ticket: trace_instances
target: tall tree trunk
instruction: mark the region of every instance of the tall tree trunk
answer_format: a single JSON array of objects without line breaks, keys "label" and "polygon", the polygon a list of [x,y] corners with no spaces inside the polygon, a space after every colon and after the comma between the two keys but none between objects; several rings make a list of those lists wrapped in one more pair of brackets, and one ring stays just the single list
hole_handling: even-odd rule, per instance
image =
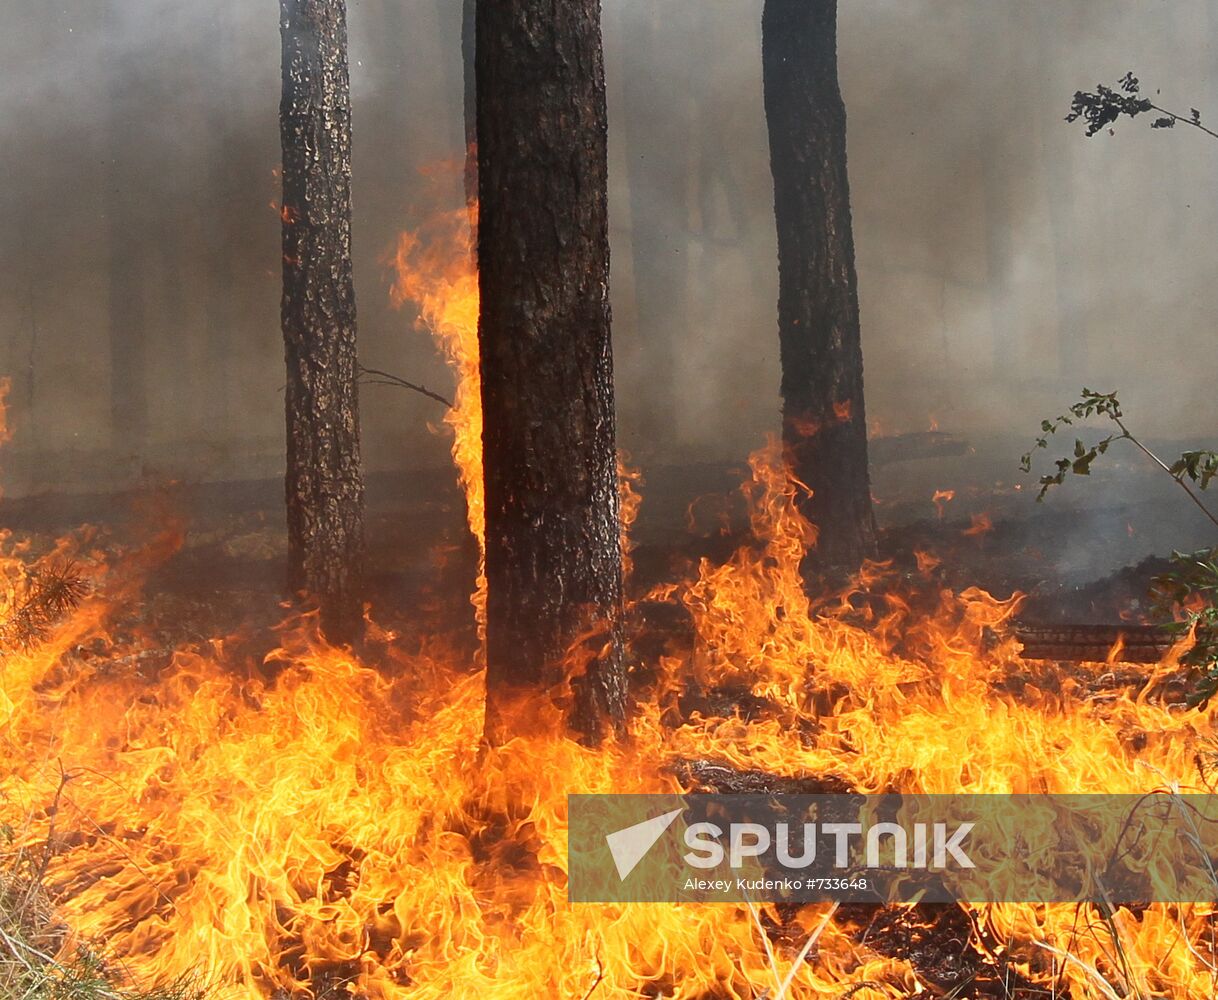
[{"label": "tall tree trunk", "polygon": [[281,0],[281,31],[283,47],[283,93],[280,113],[283,163],[283,294],[281,311],[287,371],[286,406],[287,442],[286,494],[289,541],[289,584],[319,600],[323,631],[333,642],[351,641],[360,635],[364,489],[360,462],[355,309],[351,251],[351,126],[345,0]]},{"label": "tall tree trunk", "polygon": [[846,116],[838,81],[836,43],[836,0],[766,0],[763,15],[763,79],[775,195],[779,272],[779,323],[783,408],[783,435],[792,474],[813,491],[801,504],[804,513],[820,529],[814,564],[821,570],[853,569],[875,550],[875,526],[869,480],[858,301],[846,158]]},{"label": "tall tree trunk", "polygon": [[1088,314],[1094,302],[1087,259],[1079,235],[1089,229],[1079,209],[1080,202],[1074,179],[1078,170],[1077,134],[1062,121],[1069,99],[1069,89],[1054,73],[1063,52],[1073,47],[1063,42],[1085,31],[1082,22],[1084,13],[1063,5],[1048,8],[1033,5],[1015,8],[1032,19],[1030,36],[1036,56],[1036,91],[1044,115],[1040,159],[1045,181],[1051,238],[1057,321],[1057,374],[1074,379],[1087,378],[1090,364],[1088,345]]},{"label": "tall tree trunk", "polygon": [[597,634],[597,654],[575,683],[575,724],[590,741],[621,725],[627,708],[622,646],[622,579],[610,332],[606,107],[598,0],[479,0],[477,14],[477,137],[480,208],[480,321],[486,515],[488,738],[497,741],[521,724],[514,703],[560,678],[564,655],[575,639]]},{"label": "tall tree trunk", "polygon": [[[149,401],[147,273],[155,262],[148,250],[152,228],[147,209],[148,196],[136,179],[147,166],[149,138],[141,102],[147,98],[149,81],[142,63],[125,55],[117,44],[111,62],[109,153],[106,202],[108,239],[108,304],[111,428],[112,448],[121,459],[143,459],[147,441]],[[124,4],[115,0],[108,7],[110,30],[116,38],[125,37]]]},{"label": "tall tree trunk", "polygon": [[[628,42],[624,45],[623,119],[629,189],[632,268],[637,339],[656,388],[639,401],[644,434],[659,440],[670,437],[677,426],[674,385],[677,379],[679,330],[691,323],[688,289],[690,264],[689,231],[690,150],[694,140],[688,125],[692,112],[688,53],[664,44],[664,28],[676,18],[681,29],[691,29],[698,12],[680,5],[657,6],[644,4],[623,15]],[[666,116],[655,114],[657,73],[663,71],[664,104],[677,111]],[[689,30],[680,30],[680,38],[689,39]]]},{"label": "tall tree trunk", "polygon": [[249,215],[241,211],[243,198],[248,198],[248,188],[241,182],[246,180],[244,144],[232,123],[232,110],[240,96],[237,44],[233,7],[227,2],[219,2],[213,10],[215,43],[203,52],[205,78],[200,82],[219,103],[200,100],[198,106],[209,109],[202,118],[213,143],[204,172],[211,203],[200,221],[201,235],[200,262],[203,266],[205,340],[202,351],[208,379],[201,399],[200,428],[206,441],[232,440],[232,376],[235,329],[240,315],[235,292],[242,282],[234,259],[242,242],[241,224]]}]

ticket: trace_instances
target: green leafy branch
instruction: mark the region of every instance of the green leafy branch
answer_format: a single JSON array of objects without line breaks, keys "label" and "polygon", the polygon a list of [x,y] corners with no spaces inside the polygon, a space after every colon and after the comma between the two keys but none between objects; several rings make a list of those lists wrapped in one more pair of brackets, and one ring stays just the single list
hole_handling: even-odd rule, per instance
[{"label": "green leafy branch", "polygon": [[1110,127],[1122,115],[1134,118],[1144,113],[1157,112],[1159,116],[1152,121],[1151,127],[1157,129],[1170,129],[1180,124],[1192,127],[1218,140],[1218,133],[1203,124],[1200,111],[1191,107],[1188,116],[1167,109],[1142,96],[1140,81],[1129,71],[1118,83],[1118,90],[1099,84],[1094,92],[1080,91],[1075,94],[1066,121],[1072,123],[1081,119],[1086,123],[1086,135],[1090,137]]},{"label": "green leafy branch", "polygon": [[1054,460],[1054,472],[1039,477],[1040,489],[1036,499],[1040,503],[1051,488],[1062,484],[1069,475],[1089,476],[1093,463],[1117,441],[1128,441],[1178,484],[1192,502],[1214,526],[1218,528],[1218,518],[1204,503],[1190,484],[1195,484],[1198,489],[1205,490],[1218,473],[1218,453],[1210,450],[1186,451],[1170,465],[1153,452],[1128,429],[1116,392],[1101,393],[1084,387],[1079,402],[1070,406],[1067,412],[1051,420],[1042,420],[1041,436],[1037,437],[1033,448],[1022,456],[1020,466],[1024,473],[1031,472],[1033,451],[1049,448],[1049,439],[1063,428],[1093,417],[1105,417],[1118,429],[1089,447],[1079,439],[1075,440],[1072,453]]},{"label": "green leafy branch", "polygon": [[1205,705],[1218,691],[1218,550],[1207,549],[1192,553],[1173,552],[1171,570],[1154,578],[1151,591],[1154,613],[1165,620],[1164,629],[1179,639],[1192,631],[1195,640],[1192,646],[1181,658],[1181,662],[1197,669],[1198,677],[1187,698],[1189,706]]}]

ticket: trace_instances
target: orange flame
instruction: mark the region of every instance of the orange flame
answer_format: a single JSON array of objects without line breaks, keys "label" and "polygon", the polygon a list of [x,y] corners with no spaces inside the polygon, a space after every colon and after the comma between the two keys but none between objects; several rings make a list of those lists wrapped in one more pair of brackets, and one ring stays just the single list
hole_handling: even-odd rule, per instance
[{"label": "orange flame", "polygon": [[944,490],[940,489],[935,491],[932,497],[932,501],[936,507],[939,520],[943,520],[946,504],[954,499],[955,495],[955,490]]},{"label": "orange flame", "polygon": [[[657,688],[638,707],[631,740],[597,751],[565,739],[557,711],[544,704],[529,735],[480,751],[484,678],[444,636],[372,633],[364,660],[322,644],[310,615],[280,625],[275,649],[264,656],[222,638],[162,653],[160,640],[122,625],[144,574],[174,544],[172,533],[108,566],[84,535],[61,544],[87,565],[96,593],[36,648],[4,652],[0,669],[0,821],[12,826],[16,846],[47,851],[46,878],[76,933],[102,943],[115,964],[146,985],[198,970],[219,1000],[350,996],[378,1000],[562,997],[756,998],[791,969],[790,997],[900,997],[929,990],[909,960],[885,955],[823,905],[791,913],[740,906],[572,905],[567,901],[567,793],[674,791],[673,762],[693,756],[790,775],[835,775],[858,791],[1130,793],[1195,784],[1194,758],[1216,711],[1173,708],[1138,690],[1090,701],[1073,680],[1037,688],[1011,639],[992,640],[1019,607],[975,589],[938,594],[930,614],[895,596],[861,628],[851,593],[813,603],[799,569],[817,531],[800,514],[778,443],[755,453],[743,490],[754,539],[721,564],[705,558],[692,576],[657,589],[650,598],[680,602],[693,621],[692,651],[659,656]],[[1103,917],[1090,907],[1001,904],[969,907],[978,927],[1048,992],[1085,996],[1203,996],[1212,991],[1214,904],[1160,905]],[[398,299],[412,298],[460,374],[457,405],[448,417],[473,532],[482,535],[475,280],[459,238],[436,251],[407,236],[399,247]],[[672,718],[673,697],[693,682],[740,685],[769,707],[760,717]],[[5,536],[0,570],[27,573],[25,552]],[[854,586],[872,587],[891,569],[876,564]],[[824,920],[823,932],[806,960],[798,947]],[[637,507],[637,490],[623,486],[624,522]]]},{"label": "orange flame", "polygon": [[994,528],[991,516],[987,513],[983,512],[970,515],[971,523],[969,528],[963,530],[962,533],[964,537],[979,537],[984,535],[993,531]]},{"label": "orange flame", "polygon": [[430,331],[456,378],[455,402],[443,419],[453,433],[452,454],[466,499],[468,524],[480,547],[480,564],[473,597],[480,633],[484,635],[486,607],[485,546],[485,512],[482,461],[482,415],[478,333],[479,298],[478,277],[471,246],[470,215],[464,210],[435,218],[422,231],[401,233],[392,262],[395,278],[391,288],[391,300],[397,308],[410,301],[418,305],[420,322]]},{"label": "orange flame", "polygon": [[[744,491],[761,551],[746,546],[722,566],[704,560],[696,577],[670,589],[694,616],[695,655],[663,659],[663,690],[641,707],[630,743],[595,752],[563,738],[558,715],[538,720],[532,734],[478,756],[483,680],[436,636],[378,645],[375,667],[318,643],[311,617],[283,625],[278,648],[261,660],[223,644],[181,649],[152,676],[138,665],[151,639],[121,636],[110,624],[135,597],[128,584],[90,602],[38,649],[7,654],[0,677],[1,815],[32,846],[57,833],[47,877],[78,933],[100,941],[143,983],[199,968],[225,1000],[339,992],[382,998],[584,996],[598,980],[605,997],[638,996],[662,982],[665,997],[754,996],[771,980],[770,959],[746,906],[571,905],[566,900],[566,792],[674,791],[671,761],[694,755],[779,773],[837,775],[859,790],[1131,792],[1190,779],[1192,746],[1212,726],[1209,713],[1176,711],[1130,692],[1100,705],[1027,686],[1016,699],[1001,679],[1023,668],[1009,640],[990,648],[983,639],[1016,609],[979,591],[943,595],[932,617],[915,621],[901,604],[866,632],[805,596],[798,567],[814,531],[800,515],[776,444],[755,455]],[[1093,973],[1137,979],[1145,995],[1202,995],[1208,987],[1210,906],[1160,906],[1117,916],[1129,972],[1114,964],[1109,925],[1072,906],[975,906],[976,919],[1012,950],[1020,967],[1050,983],[1045,946],[1077,958],[1052,969],[1074,996],[1096,995]],[[799,966],[788,997],[836,996],[865,981],[872,996],[902,996],[918,983],[912,965],[875,952],[830,920],[812,961]],[[739,682],[774,706],[768,717],[664,721],[665,696],[695,677],[714,684]],[[791,927],[796,943],[772,945],[784,970],[827,908],[810,906]],[[69,776],[53,818],[60,772]],[[1099,929],[1078,935],[1080,918]]]},{"label": "orange flame", "polygon": [[643,500],[640,488],[643,482],[642,471],[636,467],[631,466],[629,457],[624,451],[619,450],[617,464],[618,473],[621,531],[621,547],[623,563],[623,575],[628,577],[632,569],[631,553],[634,547],[631,537],[631,530],[637,518]]}]

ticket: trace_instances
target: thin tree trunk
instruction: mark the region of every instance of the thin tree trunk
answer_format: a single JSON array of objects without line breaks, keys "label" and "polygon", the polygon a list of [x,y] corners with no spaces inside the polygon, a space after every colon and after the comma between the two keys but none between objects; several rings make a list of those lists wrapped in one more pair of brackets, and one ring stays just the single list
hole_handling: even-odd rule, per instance
[{"label": "thin tree trunk", "polygon": [[[147,215],[148,196],[136,179],[146,167],[148,140],[140,101],[146,98],[148,82],[140,64],[116,50],[112,57],[107,190],[110,380],[111,433],[113,450],[123,458],[142,458],[147,440],[149,399],[147,274],[153,262],[148,252],[150,222]],[[122,4],[114,0],[109,8],[111,30],[119,38],[124,28]]]},{"label": "thin tree trunk", "polygon": [[1092,301],[1091,282],[1080,235],[1087,228],[1079,210],[1080,199],[1074,181],[1078,166],[1075,131],[1063,121],[1069,106],[1069,89],[1065,86],[1059,87],[1055,67],[1063,52],[1071,49],[1061,43],[1084,30],[1080,15],[1066,6],[1046,8],[1031,4],[1024,12],[1031,17],[1037,73],[1037,92],[1045,114],[1042,136],[1052,136],[1052,128],[1058,131],[1055,144],[1042,139],[1040,157],[1045,181],[1052,246],[1057,326],[1057,374],[1077,379],[1087,376],[1089,363],[1088,316]]},{"label": "thin tree trunk", "polygon": [[[231,110],[240,95],[236,35],[231,5],[223,1],[214,8],[215,44],[203,53],[205,79],[200,84],[210,88],[212,99],[220,101],[202,117],[213,143],[204,173],[210,204],[201,221],[205,338],[202,351],[208,380],[202,392],[200,430],[205,439],[215,441],[230,440],[232,431],[232,373],[235,332],[239,310],[234,292],[242,282],[234,258],[241,244],[241,201],[248,191],[242,187],[244,145],[233,127]],[[212,102],[200,100],[199,106],[207,109]]]},{"label": "thin tree trunk", "polygon": [[779,322],[783,408],[783,434],[792,474],[813,491],[801,504],[805,514],[820,529],[814,564],[821,569],[852,569],[875,551],[875,526],[869,483],[858,299],[846,158],[846,116],[838,81],[836,45],[836,0],[766,0],[763,16],[763,78],[775,195],[779,272]]},{"label": "thin tree trunk", "polygon": [[475,256],[478,242],[477,221],[478,186],[477,129],[476,52],[476,34],[477,0],[462,0],[461,53],[462,57],[463,117],[465,148],[464,187],[466,205],[472,231],[471,248]]},{"label": "thin tree trunk", "polygon": [[[624,46],[623,119],[630,204],[631,248],[637,338],[655,385],[666,389],[647,393],[640,402],[643,427],[647,435],[670,436],[677,423],[673,387],[677,377],[678,330],[690,322],[688,294],[690,222],[688,204],[690,180],[689,75],[685,52],[665,48],[660,37],[666,18],[693,19],[695,12],[670,5],[664,10],[643,3],[633,18],[623,15],[626,26],[636,26]],[[664,103],[677,112],[666,116],[654,113],[658,67],[670,76]]]},{"label": "thin tree trunk", "polygon": [[287,440],[286,494],[289,541],[289,584],[319,601],[323,631],[334,642],[352,641],[360,636],[364,490],[360,463],[355,308],[351,252],[351,126],[345,0],[280,0],[283,67],[281,130],[283,153],[283,275],[282,322],[287,370],[286,406]]},{"label": "thin tree trunk", "polygon": [[[1019,372],[1023,356],[1024,325],[1016,316],[1011,301],[1014,279],[1017,222],[1015,205],[1020,171],[1012,162],[1012,154],[1006,145],[1010,138],[1002,133],[994,137],[985,117],[993,112],[986,103],[979,108],[981,120],[974,131],[977,141],[975,152],[981,186],[985,233],[987,289],[995,375],[1010,378]],[[1022,83],[1017,77],[1011,50],[1007,44],[981,38],[975,49],[985,53],[984,69],[979,71],[984,79],[997,83],[1002,92],[1016,92]],[[1004,39],[1020,37],[1008,9],[1004,7],[992,11],[979,11],[975,23],[981,32],[997,32]]]},{"label": "thin tree trunk", "polygon": [[627,707],[622,647],[622,580],[610,333],[606,109],[598,0],[480,0],[477,13],[477,136],[480,207],[480,323],[486,511],[488,737],[495,742],[524,724],[515,704],[561,678],[564,656],[574,641],[595,634],[596,655],[575,683],[575,726],[591,741],[622,725]]}]

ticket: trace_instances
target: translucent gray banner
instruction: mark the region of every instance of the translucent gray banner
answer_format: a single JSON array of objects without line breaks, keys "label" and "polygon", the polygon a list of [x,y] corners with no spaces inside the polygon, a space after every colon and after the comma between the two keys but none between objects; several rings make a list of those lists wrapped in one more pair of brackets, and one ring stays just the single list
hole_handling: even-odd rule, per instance
[{"label": "translucent gray banner", "polygon": [[1158,902],[1218,902],[1218,796],[1157,793],[1145,795],[870,795],[776,796],[752,795],[569,795],[569,897],[572,902],[692,901],[995,902],[1094,902],[1112,905]]}]

